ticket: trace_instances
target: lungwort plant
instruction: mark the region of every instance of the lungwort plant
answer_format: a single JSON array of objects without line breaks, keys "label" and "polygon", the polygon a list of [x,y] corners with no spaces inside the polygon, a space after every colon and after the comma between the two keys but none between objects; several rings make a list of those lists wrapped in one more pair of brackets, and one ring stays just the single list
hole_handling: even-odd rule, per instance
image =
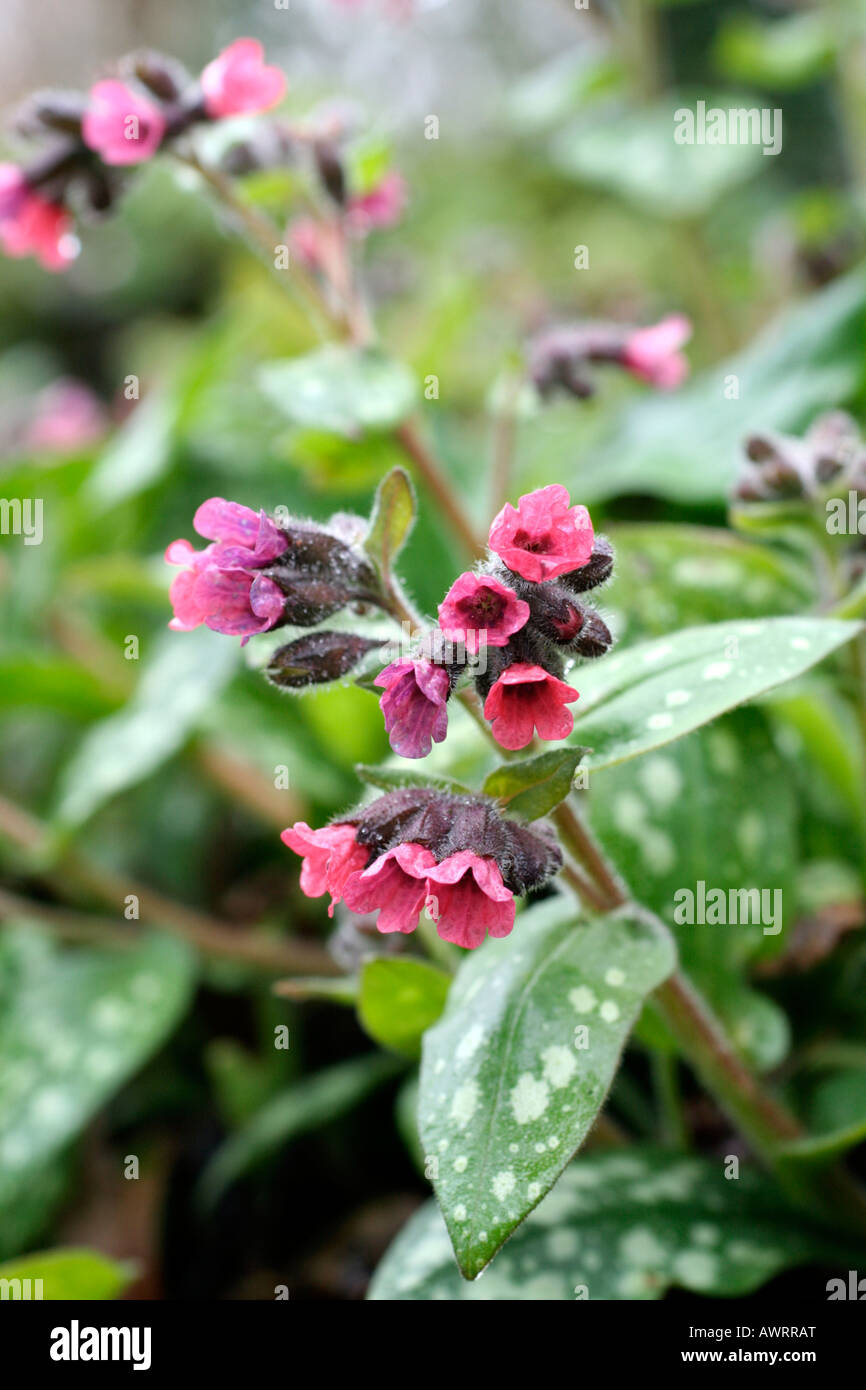
[{"label": "lungwort plant", "polygon": [[[342,510],[321,522],[296,505],[260,506],[255,472],[247,469],[240,502],[201,493],[186,536],[168,544],[172,638],[188,656],[189,702],[214,706],[243,647],[242,691],[263,682],[279,690],[286,729],[292,700],[352,686],[352,711],[378,700],[392,756],[358,768],[354,790],[329,817],[307,813],[283,830],[285,880],[321,902],[321,929],[333,931],[331,957],[267,937],[227,938],[156,903],[156,919],[203,951],[284,974],[278,993],[351,1009],[383,1053],[323,1074],[302,1103],[275,1095],[218,1148],[199,1181],[199,1207],[213,1219],[223,1193],[252,1162],[397,1075],[407,1142],[435,1193],[388,1252],[371,1289],[374,1298],[654,1298],[674,1284],[702,1294],[744,1294],[790,1264],[844,1260],[866,1240],[866,1199],[844,1160],[865,1122],[810,1127],[794,1071],[780,1071],[792,1041],[783,1000],[753,986],[778,979],[799,949],[794,925],[834,900],[798,895],[791,764],[809,779],[817,739],[834,749],[829,779],[849,837],[863,822],[864,800],[845,745],[864,715],[861,545],[836,542],[816,513],[837,484],[863,492],[862,448],[837,416],[802,440],[753,430],[733,521],[746,533],[633,523],[598,534],[569,474],[517,487],[514,453],[504,447],[489,478],[479,463],[467,501],[415,419],[416,377],[380,345],[359,266],[367,237],[400,221],[408,190],[393,167],[360,179],[350,123],[334,108],[291,122],[274,113],[285,83],[252,40],[237,40],[194,78],[160,54],[134,55],[86,95],[39,94],[18,119],[36,154],[1,171],[0,238],[8,255],[34,254],[50,271],[69,267],[79,247],[75,227],[115,207],[139,166],[162,159],[185,168],[187,188],[209,195],[326,340],[307,354],[260,363],[256,388],[263,406],[313,438],[380,451],[383,462],[368,516]],[[579,412],[612,370],[663,393],[684,383],[689,322],[674,311],[652,326],[583,321],[542,327],[504,385],[503,439],[513,445],[517,417],[542,421],[549,402]],[[401,570],[421,496],[420,544],[439,528],[453,564],[435,615],[417,604]],[[150,766],[184,742],[186,701],[156,669],[112,730],[116,746],[152,706],[164,740]],[[124,778],[88,789],[72,767],[57,819],[67,837]],[[297,202],[287,227],[248,192],[266,173],[290,167]],[[180,978],[190,960],[168,970],[165,942],[134,978]],[[257,732],[252,697],[234,724],[238,757]],[[296,746],[284,758],[301,793],[310,762]],[[88,987],[80,973],[66,988],[55,962],[57,999]],[[136,1061],[131,1051],[105,1079],[118,1085]],[[765,892],[782,887],[784,911],[764,912]],[[224,645],[194,646],[200,627],[224,635]],[[211,685],[197,697],[194,671],[205,660]],[[476,533],[482,494],[489,496],[486,539]],[[97,735],[76,766],[105,755]],[[697,397],[693,438],[699,456],[703,409]]]}]

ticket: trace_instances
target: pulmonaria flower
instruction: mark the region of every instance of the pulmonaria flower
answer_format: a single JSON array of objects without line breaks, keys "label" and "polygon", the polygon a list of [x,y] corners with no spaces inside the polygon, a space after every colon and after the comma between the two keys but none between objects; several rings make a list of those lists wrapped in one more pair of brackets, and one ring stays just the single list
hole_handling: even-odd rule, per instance
[{"label": "pulmonaria flower", "polygon": [[579,568],[589,561],[593,548],[593,528],[587,508],[581,505],[570,506],[568,490],[560,484],[552,484],[520,497],[517,509],[508,502],[493,521],[489,535],[490,547],[512,571],[529,581],[538,582],[553,578]]},{"label": "pulmonaria flower", "polygon": [[477,655],[482,641],[489,646],[501,647],[507,645],[509,637],[525,625],[530,615],[529,605],[517,597],[513,591],[491,576],[465,572],[452,585],[438,609],[440,627],[445,636],[453,641],[464,642],[468,653]]},{"label": "pulmonaria flower", "polygon": [[90,93],[90,103],[82,118],[81,133],[85,144],[98,153],[104,162],[110,165],[128,165],[140,163],[152,157],[159,148],[166,130],[165,117],[157,104],[119,80],[109,79],[96,83]]},{"label": "pulmonaria flower", "polygon": [[382,933],[414,931],[428,896],[427,875],[437,865],[431,850],[413,842],[405,842],[394,846],[361,872],[351,877],[345,884],[343,896],[348,908],[355,913],[378,911],[377,927]]},{"label": "pulmonaria flower", "polygon": [[185,540],[172,541],[164,554],[168,563],[185,567],[171,584],[170,596],[175,616],[168,625],[174,630],[187,631],[203,624],[223,634],[242,636],[242,646],[250,636],[273,627],[283,615],[286,600],[279,585],[270,577],[258,572],[287,550],[287,538],[263,511],[259,513],[221,498],[212,498],[197,509],[192,525],[199,534],[216,542],[199,552]]},{"label": "pulmonaria flower", "polygon": [[71,378],[60,378],[41,391],[34,404],[34,412],[25,433],[25,447],[34,450],[69,452],[86,448],[101,439],[107,427],[106,412],[100,400],[84,383]]},{"label": "pulmonaria flower", "polygon": [[208,116],[218,118],[262,112],[275,106],[282,98],[286,89],[286,78],[280,69],[265,64],[263,46],[257,39],[244,38],[234,41],[206,66],[200,80]]},{"label": "pulmonaria flower", "polygon": [[682,315],[670,315],[653,326],[634,330],[625,341],[621,356],[622,365],[636,376],[661,390],[671,390],[680,385],[688,373],[688,362],[679,349],[689,340],[692,331],[690,321]]},{"label": "pulmonaria flower", "polygon": [[375,684],[386,689],[380,700],[391,749],[400,756],[416,759],[428,756],[433,742],[443,742],[447,731],[446,701],[450,692],[450,678],[447,669],[424,658],[398,660],[390,664],[376,677]]},{"label": "pulmonaria flower", "polygon": [[407,190],[405,180],[397,171],[391,171],[366,193],[350,198],[346,212],[347,227],[352,234],[363,237],[373,230],[387,228],[398,222],[404,211],[407,200]]},{"label": "pulmonaria flower", "polygon": [[357,843],[354,825],[339,823],[314,830],[301,820],[281,833],[282,842],[303,858],[299,884],[306,897],[318,897],[327,892],[331,897],[328,916],[333,916],[335,906],[342,898],[347,879],[365,868],[369,858],[369,850]]},{"label": "pulmonaria flower", "polygon": [[483,857],[468,849],[450,856],[427,872],[428,892],[426,906],[441,938],[470,949],[480,946],[488,933],[492,937],[506,937],[513,929],[515,914],[514,894],[504,884],[499,868],[494,859]]},{"label": "pulmonaria flower", "polygon": [[13,164],[0,164],[0,244],[6,255],[16,258],[32,255],[49,271],[59,271],[68,267],[78,254],[78,243],[73,233],[73,223],[65,207],[44,198],[30,187],[23,173]]},{"label": "pulmonaria flower", "polygon": [[492,733],[501,746],[511,750],[523,748],[530,742],[536,729],[541,739],[556,740],[567,737],[573,730],[573,714],[564,706],[578,699],[578,692],[540,666],[519,662],[506,668],[491,688],[484,705],[484,715],[492,723]]},{"label": "pulmonaria flower", "polygon": [[312,831],[302,822],[283,833],[283,841],[305,858],[300,887],[311,897],[329,891],[336,902],[341,894],[348,909],[360,915],[378,913],[377,927],[382,933],[412,932],[425,908],[442,938],[468,948],[479,946],[486,935],[505,936],[513,929],[516,895],[543,886],[562,865],[562,854],[552,830],[539,820],[529,826],[503,816],[492,798],[408,786],[386,794],[322,831]]}]

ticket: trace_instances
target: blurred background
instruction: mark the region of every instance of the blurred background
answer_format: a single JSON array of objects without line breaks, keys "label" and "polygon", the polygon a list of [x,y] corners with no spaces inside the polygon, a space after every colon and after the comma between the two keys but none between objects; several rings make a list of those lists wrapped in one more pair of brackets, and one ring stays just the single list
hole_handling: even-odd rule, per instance
[{"label": "blurred background", "polygon": [[[80,227],[81,255],[65,275],[49,275],[31,261],[0,260],[0,494],[44,499],[43,543],[0,536],[0,867],[0,1258],[71,1243],[137,1262],[131,1295],[154,1298],[273,1298],[276,1285],[303,1299],[360,1299],[382,1250],[429,1190],[418,1165],[408,1064],[375,1050],[351,1011],[327,1000],[300,1003],[273,994],[274,978],[351,969],[358,931],[298,892],[296,860],[279,843],[279,829],[299,818],[318,825],[361,796],[353,766],[389,753],[376,699],[351,685],[293,700],[264,685],[234,641],[208,632],[171,636],[163,550],[210,495],[322,518],[341,508],[366,513],[379,477],[403,456],[387,431],[354,438],[288,419],[257,388],[258,366],[317,346],[312,328],[227,228],[196,181],[163,160],[139,172],[113,215]],[[422,402],[421,423],[482,529],[490,517],[485,472],[506,430],[515,433],[513,493],[557,480],[617,539],[619,569],[604,611],[622,640],[731,616],[802,611],[811,598],[798,565],[723,528],[750,429],[801,430],[824,408],[862,408],[865,376],[866,15],[861,4],[621,3],[578,9],[568,0],[293,0],[285,11],[267,3],[3,3],[0,84],[9,112],[36,87],[87,88],[123,52],[149,46],[176,55],[195,73],[233,38],[255,35],[290,78],[285,111],[296,118],[337,99],[354,114],[353,168],[399,168],[410,190],[405,218],[365,243],[363,275],[384,345],[419,378],[439,377],[439,399]],[[863,811],[856,739],[829,755],[815,724],[823,693],[817,683],[774,715],[775,740],[755,710],[724,722],[754,747],[753,780],[730,794],[776,818],[778,875],[815,860],[829,885],[792,898],[802,913],[859,901]],[[693,320],[690,383],[666,397],[615,374],[600,374],[594,399],[504,407],[528,334],[551,322],[589,317],[648,324],[673,311]],[[862,1038],[863,951],[847,944],[841,976],[813,978],[801,1029],[802,990],[765,967],[759,994],[742,959],[707,962],[758,1066],[780,1066],[794,1036]],[[782,153],[770,158],[755,146],[697,149],[686,179],[672,139],[673,110],[693,102],[783,109]],[[421,489],[421,516],[404,558],[405,577],[419,606],[432,613],[463,558]],[[298,207],[304,174],[292,168],[246,178],[244,196],[285,220]],[[866,1070],[837,1091],[792,1078],[830,1127],[858,1094],[866,1115]],[[611,1099],[619,1121],[640,1128],[643,1058],[633,1057]],[[718,1115],[696,1114],[709,1147],[718,1139]],[[438,116],[439,139],[424,138],[428,116]]]}]

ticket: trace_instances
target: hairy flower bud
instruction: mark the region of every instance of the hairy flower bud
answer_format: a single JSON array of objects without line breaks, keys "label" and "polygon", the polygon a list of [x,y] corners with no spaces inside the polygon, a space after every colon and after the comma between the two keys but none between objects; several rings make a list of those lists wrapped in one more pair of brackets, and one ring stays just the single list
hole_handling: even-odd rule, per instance
[{"label": "hairy flower bud", "polygon": [[560,576],[560,583],[574,593],[582,593],[595,588],[605,582],[611,575],[614,563],[614,550],[609,538],[595,534],[593,548],[589,561],[580,568],[566,573]]},{"label": "hairy flower bud", "polygon": [[352,633],[340,631],[322,631],[302,636],[275,651],[265,671],[266,678],[273,684],[282,688],[297,689],[338,680],[345,676],[371,651],[382,646],[380,640],[364,638]]}]

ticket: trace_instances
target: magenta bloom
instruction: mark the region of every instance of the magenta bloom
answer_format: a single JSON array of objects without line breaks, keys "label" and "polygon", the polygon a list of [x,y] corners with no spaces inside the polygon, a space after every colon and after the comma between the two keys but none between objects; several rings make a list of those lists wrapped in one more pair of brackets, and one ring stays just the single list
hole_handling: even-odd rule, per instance
[{"label": "magenta bloom", "polygon": [[688,373],[688,362],[679,350],[690,337],[692,330],[689,320],[681,315],[670,315],[654,326],[635,330],[626,341],[622,354],[622,364],[637,377],[663,390],[673,389],[680,385]]},{"label": "magenta bloom", "polygon": [[532,739],[534,731],[545,741],[566,738],[573,730],[573,715],[565,706],[579,698],[577,691],[539,666],[516,662],[506,669],[491,688],[484,705],[484,715],[492,724],[492,733],[501,746],[513,750],[525,747]]},{"label": "magenta bloom", "polygon": [[365,194],[352,197],[349,201],[347,209],[347,224],[350,231],[356,236],[365,236],[373,230],[387,228],[398,222],[405,208],[407,197],[406,182],[398,172],[392,171],[384,176],[379,183]]},{"label": "magenta bloom", "polygon": [[516,510],[510,503],[504,506],[492,523],[489,535],[489,546],[504,562],[509,569],[530,581],[538,582],[556,577],[582,567],[591,557],[594,537],[590,515],[583,505],[570,506],[568,490],[560,484],[552,484],[521,497]]},{"label": "magenta bloom", "polygon": [[32,255],[49,271],[64,270],[78,254],[78,245],[70,216],[62,206],[47,200],[30,188],[22,172],[13,164],[0,164],[0,245],[5,253],[14,258]]},{"label": "magenta bloom", "polygon": [[59,378],[40,393],[35,402],[34,414],[27,429],[25,438],[27,447],[36,450],[67,452],[85,448],[95,443],[104,435],[108,424],[105,410],[98,397],[83,383],[72,378]]},{"label": "magenta bloom", "polygon": [[334,906],[341,900],[347,880],[364,869],[369,857],[369,850],[356,842],[354,827],[348,824],[334,824],[315,831],[302,821],[283,831],[280,837],[286,845],[303,858],[300,879],[301,890],[309,897],[318,897],[327,892],[332,896],[328,916],[333,916]]},{"label": "magenta bloom", "polygon": [[90,105],[82,120],[82,137],[86,145],[97,152],[105,163],[112,165],[130,165],[149,160],[159,148],[166,128],[165,118],[157,105],[119,80],[111,79],[97,82],[90,91]]},{"label": "magenta bloom", "polygon": [[470,850],[463,850],[448,857],[427,872],[428,895],[427,908],[437,927],[438,936],[470,950],[481,945],[488,933],[494,937],[505,937],[512,931],[515,915],[514,894],[504,885],[500,871],[494,859],[481,857]]},{"label": "magenta bloom", "polygon": [[287,81],[281,70],[265,64],[263,46],[257,39],[243,38],[235,41],[206,66],[200,78],[208,116],[218,118],[265,111],[276,105],[284,96]]},{"label": "magenta bloom", "polygon": [[186,566],[173,582],[169,593],[175,615],[168,625],[175,630],[190,630],[204,623],[214,631],[242,637],[244,645],[251,635],[273,628],[284,612],[285,598],[276,581],[259,572],[287,549],[287,538],[263,511],[259,513],[221,498],[212,498],[199,507],[192,522],[197,533],[216,542],[197,552],[186,540],[173,541],[164,554],[169,564]]},{"label": "magenta bloom", "polygon": [[429,754],[433,742],[442,742],[446,736],[447,728],[446,700],[449,693],[449,677],[446,669],[423,658],[399,660],[390,664],[376,677],[375,684],[386,689],[379,701],[392,750],[401,756],[409,758],[422,758]]},{"label": "magenta bloom", "polygon": [[414,931],[428,895],[427,874],[437,866],[430,850],[414,842],[404,842],[390,849],[362,872],[354,874],[346,881],[343,894],[347,906],[354,912],[361,914],[378,910],[377,928],[384,933],[398,931],[406,933]]},{"label": "magenta bloom", "polygon": [[488,646],[501,647],[507,645],[509,637],[525,625],[530,615],[529,605],[517,597],[513,591],[492,577],[465,571],[452,585],[438,609],[440,627],[445,636],[455,642],[465,642],[466,652],[476,655],[482,642]]}]

